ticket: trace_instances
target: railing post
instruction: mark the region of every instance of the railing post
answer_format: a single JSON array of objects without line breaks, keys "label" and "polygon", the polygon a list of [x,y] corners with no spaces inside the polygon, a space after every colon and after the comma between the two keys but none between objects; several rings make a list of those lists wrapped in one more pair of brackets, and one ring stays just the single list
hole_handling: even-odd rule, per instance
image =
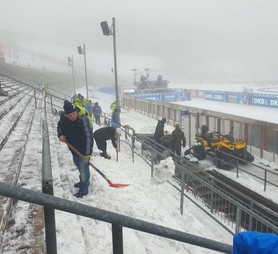
[{"label": "railing post", "polygon": [[153,148],[151,148],[151,178],[153,178],[154,164],[155,157],[155,153]]},{"label": "railing post", "polygon": [[[253,223],[253,215],[252,217],[249,213],[249,226],[248,227],[249,231],[252,231]],[[253,206],[254,206],[253,202],[251,202],[250,207],[250,208],[253,212]]]},{"label": "railing post", "polygon": [[265,171],[265,172],[264,176],[265,174],[264,179],[264,191],[266,191],[267,177],[267,170],[263,170]]},{"label": "railing post", "polygon": [[237,173],[236,174],[236,178],[239,178],[239,160],[237,159],[236,171]]},{"label": "railing post", "polygon": [[186,171],[182,170],[181,185],[181,192],[180,205],[180,209],[181,215],[183,215],[183,211],[184,197],[184,187],[185,181],[184,183],[185,179],[185,172]]},{"label": "railing post", "polygon": [[113,248],[113,254],[123,254],[123,239],[122,226],[118,225],[114,223],[112,223],[112,230]]},{"label": "railing post", "polygon": [[240,228],[241,224],[241,219],[242,211],[237,205],[236,218],[236,223],[235,234],[239,233]]},{"label": "railing post", "polygon": [[50,99],[51,107],[51,111],[53,115],[55,113],[53,105],[53,100],[52,95],[49,95]]},{"label": "railing post", "polygon": [[[53,196],[53,184],[51,168],[51,159],[50,152],[49,139],[48,128],[46,119],[44,119],[43,122],[43,145],[42,150],[43,148],[42,159],[42,189],[43,193],[48,194]],[[55,210],[52,208],[44,207],[45,232],[47,254],[56,254],[57,252],[56,235],[55,214]]]},{"label": "railing post", "polygon": [[36,89],[34,89],[34,93],[35,103],[35,108],[37,108],[37,102],[36,93]]},{"label": "railing post", "polygon": [[135,146],[135,131],[136,130],[132,129],[132,156],[133,162],[134,164],[135,156],[134,152]]}]

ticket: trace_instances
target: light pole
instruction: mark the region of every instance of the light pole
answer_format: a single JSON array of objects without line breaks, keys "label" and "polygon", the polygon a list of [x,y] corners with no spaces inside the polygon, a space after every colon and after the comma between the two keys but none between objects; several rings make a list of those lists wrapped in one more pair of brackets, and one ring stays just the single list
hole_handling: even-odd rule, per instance
[{"label": "light pole", "polygon": [[73,91],[75,95],[76,92],[75,81],[74,66],[73,59],[73,55],[70,57],[68,57],[68,65],[72,67],[72,71],[73,85]]},{"label": "light pole", "polygon": [[151,69],[148,68],[143,69],[146,71],[147,83],[148,86],[149,84],[149,70]]},{"label": "light pole", "polygon": [[78,51],[79,54],[84,55],[84,59],[85,73],[86,89],[86,97],[89,98],[88,89],[88,83],[87,74],[86,59],[86,51],[85,44],[83,44],[83,48],[80,46],[77,47]]},{"label": "light pole", "polygon": [[120,109],[118,88],[118,84],[117,67],[117,63],[116,46],[116,36],[115,23],[115,19],[113,16],[112,21],[112,32],[108,25],[107,21],[100,22],[102,30],[104,35],[107,36],[113,35],[113,42],[114,60],[114,69],[115,81],[115,85],[116,103],[118,111]]},{"label": "light pole", "polygon": [[137,69],[134,68],[134,69],[131,70],[134,72],[134,86],[136,86],[136,81]]}]

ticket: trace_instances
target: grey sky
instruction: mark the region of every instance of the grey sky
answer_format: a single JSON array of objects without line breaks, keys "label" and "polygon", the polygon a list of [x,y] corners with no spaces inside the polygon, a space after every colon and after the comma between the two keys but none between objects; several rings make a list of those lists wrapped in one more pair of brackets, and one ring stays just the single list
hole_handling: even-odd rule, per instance
[{"label": "grey sky", "polygon": [[114,16],[117,20],[117,51],[119,76],[126,77],[131,83],[133,79],[133,68],[140,70],[138,76],[144,73],[144,68],[149,68],[151,78],[156,79],[158,74],[162,74],[164,78],[174,82],[187,82],[193,80],[207,81],[212,80],[269,80],[278,79],[278,36],[277,21],[278,0],[143,0],[137,1],[127,0],[5,0],[0,0],[1,11],[0,20],[0,42],[7,42],[27,50],[35,52],[51,52],[66,57],[72,54],[82,65],[82,57],[77,55],[77,46],[86,43],[88,67],[98,72],[109,73],[113,64],[113,56],[112,37],[103,36],[99,22],[107,20],[110,25]]}]

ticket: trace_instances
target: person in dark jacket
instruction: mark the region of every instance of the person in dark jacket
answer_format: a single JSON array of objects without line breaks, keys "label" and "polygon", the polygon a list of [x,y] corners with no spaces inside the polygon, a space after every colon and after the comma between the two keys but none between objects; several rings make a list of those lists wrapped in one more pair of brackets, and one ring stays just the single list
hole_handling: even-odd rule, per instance
[{"label": "person in dark jacket", "polygon": [[98,149],[102,151],[103,152],[99,155],[107,159],[111,159],[111,158],[107,153],[107,140],[111,140],[113,146],[117,151],[117,144],[116,140],[120,135],[120,134],[115,128],[111,127],[102,127],[104,128],[100,128],[94,132],[94,138],[96,142]]},{"label": "person in dark jacket", "polygon": [[92,154],[93,142],[93,132],[88,119],[85,115],[78,116],[77,109],[70,101],[64,100],[64,112],[60,115],[60,119],[57,125],[57,129],[58,137],[61,142],[66,142],[66,141],[79,151],[83,156],[83,158],[81,158],[73,151],[69,148],[72,154],[74,163],[78,169],[80,174],[79,177],[80,181],[73,186],[80,189],[75,195],[78,198],[82,198],[83,196],[88,194],[88,190],[90,182],[89,160]]},{"label": "person in dark jacket", "polygon": [[163,120],[158,120],[158,121],[155,131],[154,137],[156,142],[159,143],[160,143],[160,140],[164,134],[164,126],[166,122],[166,118],[161,119]]},{"label": "person in dark jacket", "polygon": [[102,111],[101,107],[99,105],[97,101],[93,107],[93,113],[95,120],[97,124],[100,124],[100,118]]},{"label": "person in dark jacket", "polygon": [[181,156],[181,146],[182,144],[184,148],[186,144],[186,141],[185,136],[183,132],[180,128],[180,125],[178,124],[175,125],[175,129],[172,133],[172,148],[175,153],[180,156]]}]

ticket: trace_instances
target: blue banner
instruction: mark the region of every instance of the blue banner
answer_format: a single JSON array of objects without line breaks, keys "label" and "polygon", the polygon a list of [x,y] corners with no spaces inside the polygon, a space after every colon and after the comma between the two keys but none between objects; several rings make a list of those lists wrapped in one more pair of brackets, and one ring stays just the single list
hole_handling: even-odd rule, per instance
[{"label": "blue banner", "polygon": [[191,92],[189,91],[177,91],[157,92],[153,92],[149,93],[145,92],[135,93],[137,92],[130,91],[127,93],[126,94],[124,90],[124,94],[129,96],[133,96],[138,98],[140,99],[153,100],[167,102],[173,102],[178,101],[191,100]]},{"label": "blue banner", "polygon": [[205,91],[205,99],[209,100],[222,101],[226,101],[226,92],[224,91],[207,91],[209,90]]},{"label": "blue banner", "polygon": [[230,103],[247,104],[252,104],[252,95],[250,93],[234,92],[227,92],[226,97],[226,101]]},{"label": "blue banner", "polygon": [[254,105],[261,106],[271,107],[278,108],[278,96],[276,96],[265,94],[258,94],[254,93],[253,96],[252,104]]}]

